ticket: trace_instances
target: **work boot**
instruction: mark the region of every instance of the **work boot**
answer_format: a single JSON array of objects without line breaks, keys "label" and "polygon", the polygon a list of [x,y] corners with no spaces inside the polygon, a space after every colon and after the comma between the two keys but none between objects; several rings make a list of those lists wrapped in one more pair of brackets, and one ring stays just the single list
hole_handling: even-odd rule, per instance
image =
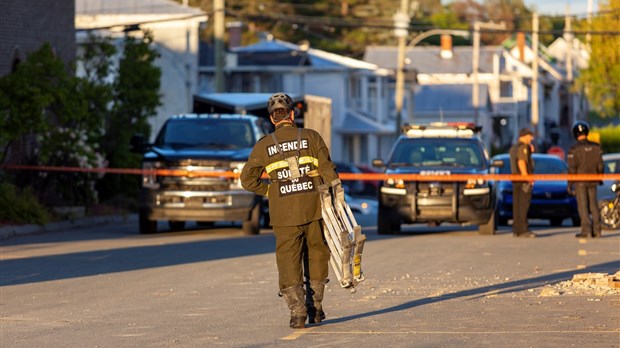
[{"label": "work boot", "polygon": [[319,323],[325,319],[325,314],[322,308],[322,302],[324,294],[325,285],[328,281],[327,278],[326,280],[320,281],[311,280],[307,282],[307,287],[306,304],[309,323]]},{"label": "work boot", "polygon": [[284,298],[288,306],[291,311],[290,316],[290,328],[304,328],[307,317],[307,311],[306,307],[304,303],[304,297],[305,293],[303,288],[301,284],[280,290],[279,295]]}]

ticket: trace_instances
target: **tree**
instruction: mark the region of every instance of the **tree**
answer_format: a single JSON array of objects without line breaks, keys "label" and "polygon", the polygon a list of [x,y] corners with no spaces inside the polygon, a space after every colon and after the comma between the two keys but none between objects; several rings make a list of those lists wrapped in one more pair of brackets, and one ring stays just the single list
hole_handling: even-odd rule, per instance
[{"label": "tree", "polygon": [[[141,37],[125,36],[123,54],[119,62],[119,66],[113,86],[113,97],[114,103],[105,120],[104,128],[105,132],[102,141],[102,149],[109,162],[109,167],[120,168],[136,168],[140,166],[141,156],[129,152],[129,143],[133,134],[140,133],[148,138],[151,131],[148,119],[156,114],[156,109],[161,103],[159,94],[161,71],[154,63],[159,56],[158,52],[152,48],[153,38],[152,33],[145,31]],[[98,190],[103,200],[115,197],[122,193],[131,197],[136,197],[139,180],[134,176],[106,175],[98,184]]]},{"label": "tree", "polygon": [[[620,35],[604,35],[592,35],[589,67],[582,71],[576,82],[576,88],[584,90],[593,108],[603,117],[618,117],[620,113]],[[602,0],[599,4],[599,15],[593,18],[591,29],[594,33],[620,29],[620,0]]]},{"label": "tree", "polygon": [[[101,163],[102,157],[96,150],[100,137],[101,122],[92,111],[92,105],[107,103],[98,101],[100,90],[96,93],[88,93],[92,86],[89,82],[75,77],[73,67],[67,66],[53,51],[49,44],[44,44],[40,49],[28,55],[27,59],[18,65],[14,72],[0,79],[0,116],[0,143],[6,144],[2,159],[7,160],[7,154],[13,152],[12,163],[16,163],[47,166],[63,166],[89,168]],[[23,172],[13,178],[18,187],[33,187],[42,201],[49,205],[87,204],[95,199],[92,183],[93,178],[87,174],[66,172],[54,173]]]}]

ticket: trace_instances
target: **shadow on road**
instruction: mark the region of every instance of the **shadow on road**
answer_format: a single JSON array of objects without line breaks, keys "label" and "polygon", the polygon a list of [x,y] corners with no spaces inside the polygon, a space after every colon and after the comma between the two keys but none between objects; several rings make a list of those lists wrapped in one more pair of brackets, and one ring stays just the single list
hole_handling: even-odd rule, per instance
[{"label": "shadow on road", "polygon": [[[382,309],[335,319],[328,319],[324,321],[324,324],[345,322],[358,319],[406,310],[421,306],[453,299],[475,296],[474,298],[483,297],[488,293],[499,294],[517,292],[554,283],[571,279],[575,271],[571,270],[532,278],[512,281],[504,283],[480,287],[473,289],[468,289],[442,295],[419,299]],[[613,261],[595,265],[588,267],[581,271],[586,272],[615,273],[620,267],[620,261]]]},{"label": "shadow on road", "polygon": [[203,241],[195,241],[162,245],[132,247],[120,249],[100,250],[57,255],[53,255],[4,260],[0,261],[0,286],[4,286],[48,281],[152,268],[192,263],[270,253],[275,252],[275,241],[273,235],[259,235],[240,238],[231,238]]}]

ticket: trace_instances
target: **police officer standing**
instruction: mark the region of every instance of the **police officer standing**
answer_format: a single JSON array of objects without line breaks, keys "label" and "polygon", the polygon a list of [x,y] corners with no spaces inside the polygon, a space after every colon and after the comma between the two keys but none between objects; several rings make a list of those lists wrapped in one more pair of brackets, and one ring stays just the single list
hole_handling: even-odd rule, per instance
[{"label": "police officer standing", "polygon": [[[573,135],[577,141],[569,150],[567,158],[569,174],[602,174],[604,167],[602,156],[602,150],[599,144],[592,142],[587,139],[589,132],[589,125],[583,121],[577,121],[573,126]],[[581,221],[581,232],[575,235],[577,237],[601,237],[601,232],[600,213],[598,209],[597,192],[596,186],[599,184],[593,181],[569,182],[569,192],[574,193],[576,196],[578,209]]]},{"label": "police officer standing", "polygon": [[[290,328],[304,328],[306,319],[311,323],[318,323],[325,318],[322,305],[325,284],[327,280],[330,251],[324,240],[322,217],[318,187],[323,182],[330,183],[338,178],[334,165],[330,159],[328,148],[319,133],[310,129],[302,129],[294,126],[294,112],[292,99],[284,93],[276,93],[268,99],[268,110],[271,121],[275,126],[275,131],[259,140],[254,147],[241,174],[241,183],[246,190],[268,197],[270,220],[276,239],[276,259],[279,275],[279,295],[284,298],[290,310]],[[264,171],[269,175],[269,183],[260,178]],[[304,273],[308,279],[306,293],[303,286]]]},{"label": "police officer standing", "polygon": [[[536,237],[537,235],[530,231],[527,218],[527,214],[530,206],[533,182],[529,181],[513,181],[513,236],[518,237]],[[533,173],[534,166],[531,156],[533,145],[532,146],[533,134],[529,128],[524,128],[519,131],[518,143],[512,146],[509,152],[510,156],[511,172],[513,174],[525,176]]]}]

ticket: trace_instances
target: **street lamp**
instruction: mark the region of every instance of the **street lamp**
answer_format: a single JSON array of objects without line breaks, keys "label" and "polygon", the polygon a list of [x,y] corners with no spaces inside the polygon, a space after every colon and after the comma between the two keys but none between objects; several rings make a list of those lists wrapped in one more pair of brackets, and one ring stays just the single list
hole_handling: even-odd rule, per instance
[{"label": "street lamp", "polygon": [[[395,17],[395,25],[396,27],[395,34],[399,39],[398,55],[396,77],[396,95],[395,99],[396,111],[396,125],[395,129],[397,137],[401,130],[403,98],[404,92],[404,72],[405,50],[405,39],[408,34],[405,28],[404,36],[399,36],[399,34],[403,34],[403,32],[396,32],[400,28],[396,19],[401,19],[401,26],[405,18],[401,17],[397,18],[403,12],[399,12]],[[418,35],[406,45],[412,47],[429,37],[435,35],[447,35],[460,36],[466,38],[470,36],[469,31],[463,30],[439,29],[433,29],[424,32]],[[409,18],[405,14],[407,26]]]}]

